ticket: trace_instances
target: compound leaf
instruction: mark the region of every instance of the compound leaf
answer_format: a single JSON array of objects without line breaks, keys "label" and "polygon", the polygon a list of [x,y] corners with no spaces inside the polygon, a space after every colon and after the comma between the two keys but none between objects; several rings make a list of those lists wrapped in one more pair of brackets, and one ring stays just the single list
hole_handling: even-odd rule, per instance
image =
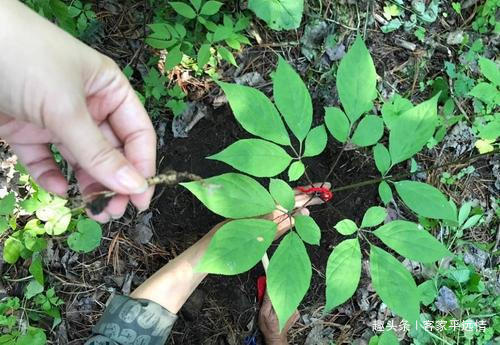
[{"label": "compound leaf", "polygon": [[269,99],[260,91],[250,87],[240,85],[221,82],[217,82],[220,87],[224,90],[235,117],[245,130],[255,135],[282,145],[290,145],[289,137],[284,125],[278,112]]},{"label": "compound leaf", "polygon": [[378,206],[373,206],[375,207],[370,207],[365,213],[362,221],[361,228],[372,227],[376,226],[383,222],[386,218],[387,216],[387,212],[385,208]]},{"label": "compound leaf", "polygon": [[356,145],[362,147],[370,146],[376,144],[383,134],[384,125],[382,120],[379,116],[373,115],[367,115],[360,121],[352,137],[352,142]]},{"label": "compound leaf", "polygon": [[293,189],[284,181],[279,179],[271,179],[270,181],[269,190],[271,195],[277,203],[289,211],[292,211],[295,206],[295,197]]},{"label": "compound leaf", "polygon": [[305,168],[304,164],[300,161],[296,161],[291,164],[288,171],[289,181],[295,181],[299,179],[304,173],[305,172]]},{"label": "compound leaf", "polygon": [[295,311],[307,291],[309,287],[312,273],[311,263],[303,242],[296,233],[291,232],[285,236],[276,250],[270,261],[267,274],[267,289],[270,299],[278,317],[280,332],[290,317]]},{"label": "compound leaf", "polygon": [[96,221],[89,219],[80,219],[77,224],[77,230],[69,235],[67,242],[69,247],[76,252],[80,252],[87,253],[92,251],[100,245],[102,236],[102,230],[100,225]]},{"label": "compound leaf", "polygon": [[311,127],[313,110],[311,97],[304,83],[300,77],[288,63],[280,56],[277,69],[273,76],[273,93],[276,106],[280,112],[294,135],[301,141],[306,137]]},{"label": "compound leaf", "polygon": [[319,245],[321,236],[321,230],[312,217],[304,215],[298,215],[294,217],[295,223],[295,227],[302,240],[307,243],[313,245]]},{"label": "compound leaf", "polygon": [[443,244],[426,231],[420,228],[416,223],[400,220],[396,220],[382,226],[373,232],[382,242],[399,254],[409,259],[424,263],[430,263],[436,261],[452,254]]},{"label": "compound leaf", "polygon": [[394,312],[414,326],[419,317],[419,293],[416,284],[411,275],[404,265],[391,255],[385,251],[377,247],[372,245],[370,253],[370,268],[373,287],[383,302]]},{"label": "compound leaf", "polygon": [[337,140],[342,143],[346,142],[349,135],[350,129],[350,124],[349,120],[342,110],[336,107],[326,107],[325,110],[325,123],[329,131],[333,137]]},{"label": "compound leaf", "polygon": [[202,45],[201,46],[198,52],[197,57],[198,66],[199,68],[203,68],[209,61],[211,54],[211,45],[207,43]]},{"label": "compound leaf", "polygon": [[237,141],[222,151],[206,158],[224,162],[241,171],[257,177],[272,177],[284,171],[289,165],[292,159],[284,149],[273,143],[260,139],[243,139]]},{"label": "compound leaf", "polygon": [[302,18],[304,4],[304,0],[248,0],[248,8],[254,12],[258,17],[266,22],[271,29],[279,31],[282,30],[289,30],[299,28]]},{"label": "compound leaf", "polygon": [[380,173],[383,175],[390,169],[391,164],[391,160],[389,152],[385,146],[382,144],[378,143],[374,146],[373,151],[375,163],[375,164]]},{"label": "compound leaf", "polygon": [[355,292],[359,283],[361,272],[361,251],[358,239],[349,239],[343,241],[334,248],[327,261],[326,274],[326,301],[325,312],[328,312],[348,300]]},{"label": "compound leaf", "polygon": [[206,252],[196,268],[196,271],[209,273],[229,275],[239,274],[248,270],[261,260],[268,247],[271,245],[277,230],[277,225],[273,221],[261,219],[242,219],[231,221],[225,224],[217,231],[212,239]]},{"label": "compound leaf", "polygon": [[208,209],[215,213],[227,218],[243,218],[259,216],[272,212],[275,208],[275,203],[268,191],[256,181],[248,176],[236,173],[228,173],[198,181],[180,183],[197,197]]},{"label": "compound leaf", "polygon": [[389,137],[389,150],[393,165],[403,161],[411,157],[416,153],[420,151],[423,147],[433,135],[437,124],[437,103],[439,96],[438,94],[431,99],[424,102],[402,113],[392,125]]},{"label": "compound leaf", "polygon": [[353,45],[341,61],[337,71],[336,83],[339,97],[345,111],[352,124],[364,113],[372,109],[374,100],[376,96],[376,70],[369,52],[365,44],[359,35]]},{"label": "compound leaf", "polygon": [[305,142],[305,146],[304,157],[309,157],[319,155],[325,149],[327,142],[327,136],[326,131],[324,125],[320,125],[312,129],[307,136]]},{"label": "compound leaf", "polygon": [[394,183],[397,191],[399,195],[404,202],[412,211],[421,216],[436,219],[443,219],[455,221],[457,220],[457,216],[453,208],[443,194],[436,188],[428,184],[420,182],[407,180]]}]

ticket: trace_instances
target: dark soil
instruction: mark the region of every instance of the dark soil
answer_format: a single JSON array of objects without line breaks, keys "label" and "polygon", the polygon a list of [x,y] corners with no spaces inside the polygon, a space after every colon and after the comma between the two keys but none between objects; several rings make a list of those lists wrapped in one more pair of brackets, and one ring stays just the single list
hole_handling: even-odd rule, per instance
[{"label": "dark soil", "polygon": [[[236,276],[209,276],[200,287],[204,294],[203,304],[197,318],[181,313],[180,321],[176,324],[172,337],[172,344],[209,344],[242,343],[244,337],[249,334],[247,326],[257,312],[255,302],[257,277],[263,274],[263,267],[259,264],[250,271]],[[205,159],[209,155],[218,152],[235,141],[250,136],[237,124],[228,106],[215,111],[207,118],[198,123],[189,134],[189,138],[175,139],[169,130],[164,139],[166,145],[159,154],[160,170],[173,168],[178,171],[187,171],[204,177],[208,177],[233,170],[223,163]],[[327,260],[333,247],[341,240],[332,228],[340,219],[349,218],[359,222],[365,210],[371,205],[379,203],[376,185],[337,193],[328,205],[314,207],[310,212],[322,229],[321,246],[308,246],[308,250],[315,272],[309,292],[298,310],[306,313],[317,308],[324,303],[324,276]],[[208,210],[193,196],[181,186],[164,188],[158,187],[158,197],[153,206],[160,212],[154,219],[154,227],[160,243],[167,248],[174,246],[177,254],[191,245],[222,219]],[[341,186],[372,178],[378,175],[370,162],[369,154],[358,151],[345,151],[340,158],[336,171],[343,171],[344,175],[333,174],[329,181],[334,186]],[[341,149],[330,141],[327,150],[320,156],[306,160],[308,176],[315,182],[322,182],[336,159]],[[321,107],[316,107],[317,111],[315,121],[319,123],[323,116]],[[297,185],[303,185],[309,183],[303,178]],[[262,179],[261,183],[268,184],[268,179]],[[278,243],[271,247],[271,253]],[[285,174],[281,177],[286,180]]]}]

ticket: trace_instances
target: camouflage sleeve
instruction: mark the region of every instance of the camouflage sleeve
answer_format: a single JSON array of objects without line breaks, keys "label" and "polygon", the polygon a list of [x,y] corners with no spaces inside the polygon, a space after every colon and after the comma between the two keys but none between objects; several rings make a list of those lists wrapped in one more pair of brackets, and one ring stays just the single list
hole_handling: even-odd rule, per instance
[{"label": "camouflage sleeve", "polygon": [[145,299],[134,299],[129,297],[116,295],[110,302],[101,318],[92,330],[93,336],[84,345],[164,345],[177,318],[178,317],[156,303]]}]

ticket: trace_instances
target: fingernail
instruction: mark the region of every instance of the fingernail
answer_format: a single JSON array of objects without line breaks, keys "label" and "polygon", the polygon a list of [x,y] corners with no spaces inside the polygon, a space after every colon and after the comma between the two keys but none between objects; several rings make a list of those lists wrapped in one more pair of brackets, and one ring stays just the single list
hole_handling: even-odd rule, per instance
[{"label": "fingernail", "polygon": [[133,194],[138,194],[142,193],[146,191],[148,187],[147,183],[144,177],[142,176],[134,169],[131,166],[125,165],[116,172],[116,177],[121,185],[127,189]]}]

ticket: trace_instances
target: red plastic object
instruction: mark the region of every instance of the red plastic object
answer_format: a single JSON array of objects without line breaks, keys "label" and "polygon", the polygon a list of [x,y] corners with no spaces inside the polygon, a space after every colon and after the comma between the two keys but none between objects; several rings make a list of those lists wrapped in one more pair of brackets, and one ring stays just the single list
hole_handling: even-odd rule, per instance
[{"label": "red plastic object", "polygon": [[303,187],[297,187],[298,190],[306,194],[316,193],[317,191],[320,195],[320,198],[325,202],[327,202],[333,198],[333,194],[328,188],[324,187],[313,187],[309,188]]},{"label": "red plastic object", "polygon": [[261,305],[262,304],[266,289],[266,284],[267,286],[266,280],[266,276],[259,276],[257,280],[257,297],[259,305]]}]

